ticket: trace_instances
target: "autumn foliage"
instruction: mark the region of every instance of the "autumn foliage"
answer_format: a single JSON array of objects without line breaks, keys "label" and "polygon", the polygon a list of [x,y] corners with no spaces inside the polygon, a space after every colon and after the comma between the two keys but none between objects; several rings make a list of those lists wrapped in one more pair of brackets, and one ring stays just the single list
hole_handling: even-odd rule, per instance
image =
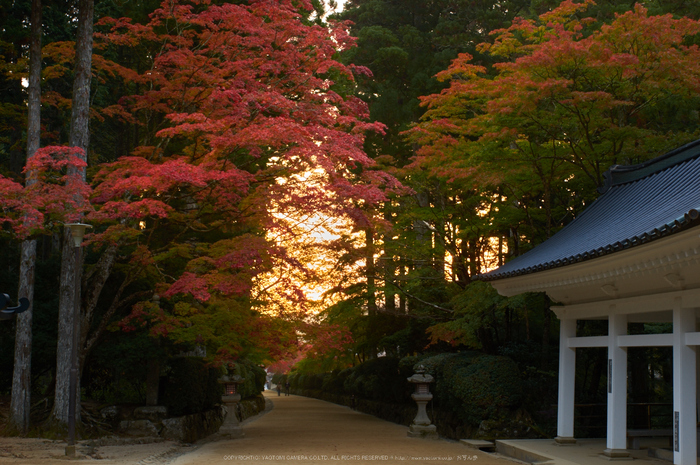
[{"label": "autumn foliage", "polygon": [[[50,159],[39,153],[27,169],[43,179],[27,187],[2,179],[5,220],[20,233],[26,234],[41,226],[49,229],[60,211],[78,215],[97,227],[87,242],[96,251],[117,247],[133,258],[123,263],[131,282],[151,286],[153,292],[138,291],[143,298],[120,324],[125,331],[146,327],[152,334],[170,337],[179,343],[206,345],[219,361],[247,355],[259,360],[291,355],[299,345],[295,329],[305,316],[294,312],[291,318],[265,312],[266,302],[284,298],[291,305],[303,305],[302,290],[257,285],[257,278],[277,266],[305,268],[278,239],[292,233],[283,216],[327,215],[354,223],[370,224],[365,209],[387,199],[386,192],[400,188],[398,181],[378,169],[362,149],[366,131],[383,131],[380,123],[367,123],[368,107],[351,93],[355,73],[369,73],[366,69],[340,64],[335,58],[338,50],[354,46],[344,24],[320,27],[305,20],[312,7],[310,1],[268,0],[217,4],[207,1],[165,0],[142,24],[127,18],[104,18],[96,25],[94,71],[98,79],[121,80],[124,93],[114,105],[92,107],[93,116],[137,126],[142,137],[129,155],[90,167],[90,189],[67,174],[49,179],[47,168],[61,171],[57,155],[81,168],[68,149],[54,149]],[[55,43],[46,48],[53,65],[44,71],[46,80],[63,75],[73,52],[69,43]],[[49,92],[44,103],[60,107],[66,100]],[[115,61],[114,56],[138,56],[142,59]]]},{"label": "autumn foliage", "polygon": [[32,158],[27,161],[24,170],[27,176],[26,187],[11,179],[0,176],[0,222],[11,229],[18,237],[22,238],[48,231],[60,224],[75,222],[84,214],[93,210],[90,201],[91,189],[83,180],[81,173],[87,164],[81,159],[82,149],[58,146],[48,146],[38,150]]},{"label": "autumn foliage", "polygon": [[[99,206],[90,219],[109,226],[92,241],[137,240],[145,246],[142,251],[153,267],[168,271],[157,287],[163,300],[156,310],[152,304],[138,304],[129,321],[149,320],[154,333],[175,335],[185,342],[212,344],[221,358],[234,357],[257,345],[278,356],[297,347],[293,326],[264,313],[265,301],[275,295],[298,299],[303,294],[268,289],[251,302],[255,278],[280,263],[301,266],[272,237],[285,234],[288,227],[274,212],[318,213],[368,222],[362,209],[387,199],[384,190],[399,188],[398,181],[376,169],[362,148],[365,131],[382,131],[381,124],[366,122],[367,108],[358,98],[335,92],[334,84],[353,82],[353,72],[365,71],[341,64],[333,59],[338,49],[353,46],[342,24],[328,28],[306,25],[301,17],[308,2],[253,1],[248,4],[211,5],[207,2],[165,2],[150,16],[149,24],[134,24],[128,19],[105,19],[100,23],[104,31],[100,38],[108,48],[123,50],[146,46],[154,51],[151,67],[140,73],[125,68],[119,72],[141,90],[121,99],[119,107],[109,111],[136,121],[153,132],[151,144],[135,148],[133,155],[102,166],[95,176],[94,202]],[[308,172],[314,172],[314,182],[306,182]]]},{"label": "autumn foliage", "polygon": [[[356,95],[355,76],[372,74],[366,67],[340,63],[338,53],[356,46],[346,22],[317,25],[309,17],[314,5],[309,0],[253,0],[225,3],[202,0],[165,0],[141,22],[128,18],[101,18],[96,27],[93,71],[96,82],[115,90],[109,98],[98,99],[91,109],[93,121],[130,128],[123,155],[88,153],[88,167],[72,148],[44,147],[26,166],[27,186],[0,177],[0,205],[4,230],[24,237],[58,229],[58,225],[81,218],[96,227],[87,240],[96,268],[115,260],[116,300],[107,313],[123,331],[145,330],[184,345],[204,345],[218,362],[248,355],[257,361],[294,359],[301,350],[310,360],[347,355],[353,318],[314,320],[306,291],[322,280],[332,281],[340,294],[365,278],[364,305],[347,300],[355,315],[382,310],[379,292],[385,292],[387,312],[405,312],[422,307],[449,313],[455,308],[446,286],[427,286],[422,297],[400,280],[444,278],[448,253],[453,282],[463,290],[486,263],[486,249],[499,247],[495,261],[503,259],[507,235],[514,254],[531,245],[516,243],[523,236],[533,244],[576,215],[611,164],[640,162],[697,137],[700,49],[695,44],[700,24],[692,19],[650,15],[641,4],[604,25],[586,14],[593,1],[568,1],[535,19],[518,18],[491,33],[492,40],[476,48],[491,62],[462,53],[437,78],[446,86],[442,92],[422,97],[425,114],[405,135],[415,154],[408,165],[396,164],[392,171],[414,183],[417,207],[409,212],[407,199],[390,203],[392,195],[410,192],[365,153],[366,134],[383,135],[384,125],[370,121],[367,105]],[[71,43],[62,41],[46,44],[44,78],[48,82],[64,77],[75,54]],[[43,94],[43,104],[53,111],[64,111],[70,100],[52,88]],[[322,241],[301,225],[333,218]],[[431,261],[408,259],[425,245]],[[376,254],[384,263],[367,263]],[[87,182],[78,174],[87,167]]]},{"label": "autumn foliage", "polygon": [[[488,183],[503,181],[503,176],[483,163],[497,151],[501,151],[500,161],[514,167],[539,165],[543,172],[556,172],[558,179],[572,175],[585,177],[594,185],[602,184],[602,174],[612,164],[647,159],[677,145],[679,140],[695,137],[678,123],[678,119],[694,117],[687,103],[695,100],[700,90],[700,49],[690,39],[700,32],[700,22],[686,18],[675,19],[670,15],[652,16],[638,3],[633,10],[617,16],[611,24],[600,25],[584,14],[592,0],[576,3],[568,0],[536,20],[517,19],[509,28],[492,31],[494,42],[480,45],[481,50],[501,60],[494,65],[493,76],[485,68],[470,63],[472,57],[464,53],[437,77],[449,82],[450,87],[441,93],[425,97],[422,102],[429,107],[423,121],[411,131],[411,138],[422,145],[414,166],[424,166],[443,178],[448,172],[457,177],[472,176]],[[668,141],[668,131],[684,133],[674,140]],[[673,109],[678,113],[670,118],[663,117]]]},{"label": "autumn foliage", "polygon": [[[458,196],[470,191],[479,193],[481,200],[473,214],[482,222],[479,236],[502,244],[506,236],[510,255],[517,255],[547,238],[580,213],[597,195],[595,188],[604,185],[604,172],[615,164],[638,164],[697,138],[697,106],[700,101],[700,49],[697,44],[700,22],[689,18],[674,18],[671,14],[653,16],[640,4],[604,25],[586,14],[593,1],[567,1],[536,19],[517,18],[509,27],[492,31],[493,41],[479,45],[479,50],[496,60],[492,67],[477,65],[469,54],[461,54],[448,69],[436,75],[449,86],[441,92],[421,99],[427,109],[423,119],[406,134],[420,147],[408,170],[427,174],[451,187]],[[455,310],[455,320],[431,327],[432,342],[464,343],[479,333],[479,339],[468,344],[486,350],[497,336],[488,331],[499,326],[493,322],[484,323],[497,311],[511,312],[505,303],[465,306],[464,301],[477,302],[466,288],[449,303]]]}]

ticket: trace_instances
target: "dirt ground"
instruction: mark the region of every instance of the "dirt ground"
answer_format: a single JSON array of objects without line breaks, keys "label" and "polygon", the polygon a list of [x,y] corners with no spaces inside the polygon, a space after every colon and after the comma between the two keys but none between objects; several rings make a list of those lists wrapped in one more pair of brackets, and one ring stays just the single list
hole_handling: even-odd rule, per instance
[{"label": "dirt ground", "polygon": [[[93,449],[88,445],[88,441],[82,441],[78,443],[79,462],[95,461],[100,464],[108,465],[127,465],[166,464],[176,457],[193,449],[193,446],[183,446],[175,442],[169,441],[153,442],[142,444],[138,444],[131,442],[115,442],[111,445],[99,445]],[[75,461],[69,459],[65,454],[66,442],[31,438],[0,437],[0,464],[45,465],[63,465]]]},{"label": "dirt ground", "polygon": [[[180,444],[172,441],[165,441],[159,438],[132,438],[105,437],[98,439],[77,441],[77,457],[79,462],[95,461],[100,464],[109,465],[144,465],[167,464],[175,458],[196,448],[196,446]],[[73,461],[66,456],[65,449],[67,444],[65,440],[53,440],[37,438],[4,437],[0,435],[0,464],[45,465],[64,465]],[[0,397],[0,434],[9,416],[10,397]]]}]

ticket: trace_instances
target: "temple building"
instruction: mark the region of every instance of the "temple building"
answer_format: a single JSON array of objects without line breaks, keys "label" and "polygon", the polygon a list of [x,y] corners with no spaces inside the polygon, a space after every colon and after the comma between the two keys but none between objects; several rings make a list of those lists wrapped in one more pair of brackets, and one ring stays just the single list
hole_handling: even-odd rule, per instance
[{"label": "temple building", "polygon": [[[602,195],[578,217],[552,237],[527,253],[478,278],[491,283],[501,295],[511,296],[526,292],[546,292],[555,304],[552,309],[560,320],[560,339],[557,434],[556,441],[562,444],[574,443],[574,391],[577,348],[607,347],[608,360],[606,449],[600,452],[611,459],[628,457],[627,444],[628,347],[673,347],[673,427],[671,440],[674,464],[697,465],[698,387],[698,358],[695,350],[700,341],[697,323],[700,309],[700,139],[643,164],[631,166],[614,166],[605,174],[606,184],[599,189]],[[607,320],[607,336],[577,336],[577,320]],[[672,323],[672,332],[656,334],[629,334],[628,323]]]}]

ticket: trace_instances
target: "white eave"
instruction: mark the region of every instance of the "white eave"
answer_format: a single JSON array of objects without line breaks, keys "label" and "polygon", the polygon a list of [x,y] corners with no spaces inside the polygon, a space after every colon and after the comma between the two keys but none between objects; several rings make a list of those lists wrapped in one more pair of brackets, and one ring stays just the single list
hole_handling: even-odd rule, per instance
[{"label": "white eave", "polygon": [[566,306],[615,300],[627,300],[631,298],[694,289],[700,290],[700,269],[697,265],[700,261],[700,225],[692,228],[649,243],[582,262],[533,273],[489,281],[501,295],[512,296],[526,292],[546,292],[554,302]]}]

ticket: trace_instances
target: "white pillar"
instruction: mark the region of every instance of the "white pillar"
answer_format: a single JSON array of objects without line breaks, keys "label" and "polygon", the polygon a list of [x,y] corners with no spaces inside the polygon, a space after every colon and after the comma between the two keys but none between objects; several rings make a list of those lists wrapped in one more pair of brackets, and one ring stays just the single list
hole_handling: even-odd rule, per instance
[{"label": "white pillar", "polygon": [[687,345],[685,339],[686,333],[695,331],[695,310],[681,308],[680,298],[674,302],[673,317],[673,418],[674,435],[673,437],[674,465],[697,465],[696,383],[696,348]]},{"label": "white pillar", "polygon": [[559,369],[558,402],[557,436],[554,440],[560,444],[573,444],[576,442],[574,438],[574,406],[575,384],[576,353],[574,349],[568,347],[568,339],[576,336],[576,319],[562,319],[560,323]]},{"label": "white pillar", "polygon": [[625,348],[620,348],[616,337],[627,334],[627,316],[615,314],[611,313],[609,317],[608,342],[608,384],[607,407],[607,449],[603,452],[607,457],[618,458],[628,457],[626,432],[627,428],[627,352]]}]

